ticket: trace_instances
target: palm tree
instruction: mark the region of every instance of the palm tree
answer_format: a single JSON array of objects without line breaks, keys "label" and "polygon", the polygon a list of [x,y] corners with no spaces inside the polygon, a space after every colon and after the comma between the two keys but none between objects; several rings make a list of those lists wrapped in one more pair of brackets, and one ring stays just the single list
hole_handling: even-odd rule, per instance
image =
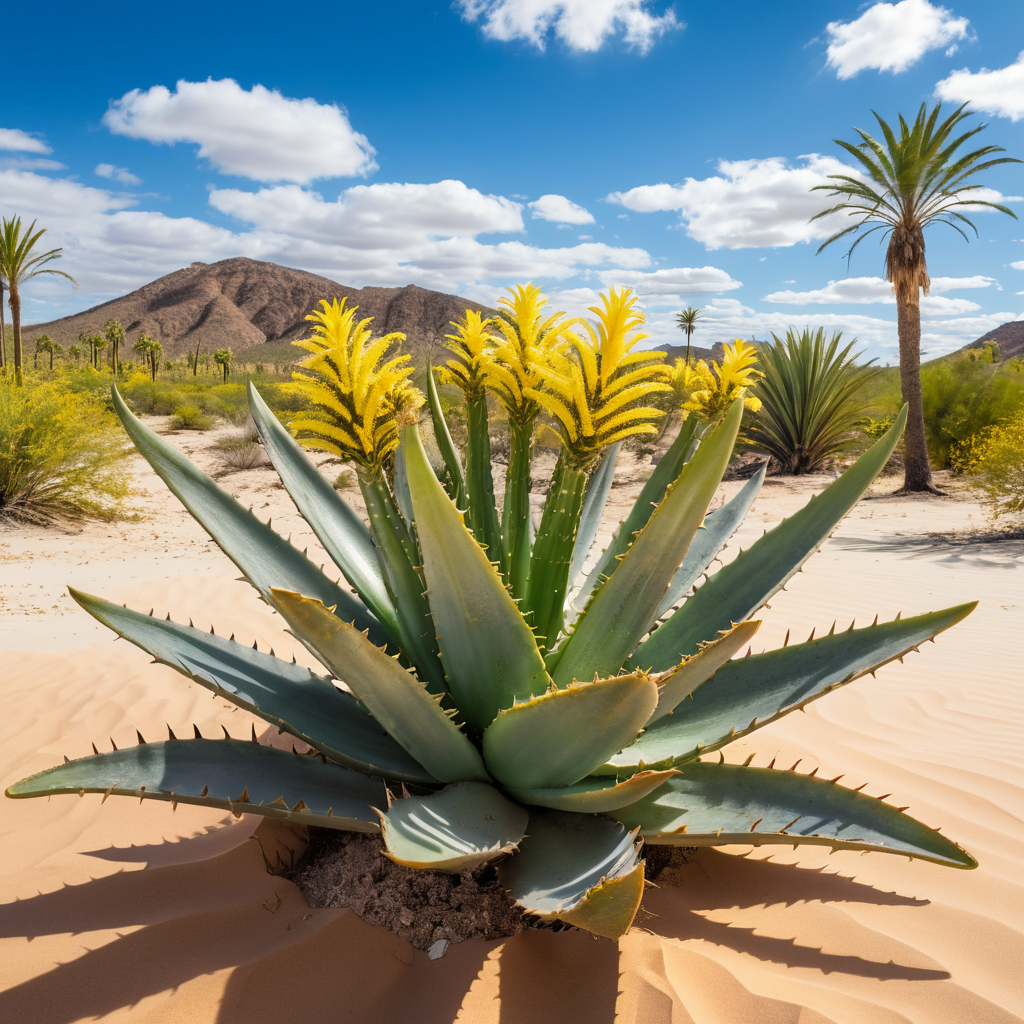
[{"label": "palm tree", "polygon": [[218,349],[213,354],[213,358],[214,362],[222,367],[224,383],[226,383],[230,372],[230,366],[232,358],[232,353],[230,349]]},{"label": "palm tree", "polygon": [[6,280],[0,273],[0,371],[5,371],[7,364],[6,337],[6,330],[3,306],[4,292],[6,288]]},{"label": "palm tree", "polygon": [[111,350],[111,364],[114,377],[118,377],[119,367],[119,350],[125,339],[124,329],[119,321],[112,319],[105,324],[104,331],[105,339]]},{"label": "palm tree", "polygon": [[8,288],[13,330],[15,382],[19,387],[23,382],[23,357],[21,327],[21,287],[24,282],[42,274],[60,275],[78,285],[74,278],[65,272],[45,265],[61,257],[62,248],[56,248],[45,252],[35,253],[35,248],[46,229],[35,230],[36,220],[23,232],[20,215],[0,220],[0,278],[4,279]]},{"label": "palm tree", "polygon": [[691,337],[699,320],[701,320],[700,311],[696,308],[692,307],[688,307],[676,315],[677,326],[685,333],[687,341],[686,346],[686,356],[685,361],[687,366],[689,366],[690,359]]},{"label": "palm tree", "polygon": [[152,380],[156,380],[160,356],[162,352],[162,347],[161,343],[153,339],[147,334],[142,334],[133,347],[134,351],[142,355],[151,370]]},{"label": "palm tree", "polygon": [[99,371],[100,352],[107,347],[107,339],[102,335],[97,334],[90,337],[90,342],[93,352],[93,365]]},{"label": "palm tree", "polygon": [[974,175],[1006,162],[1021,162],[1008,157],[989,159],[1003,148],[989,145],[962,155],[953,156],[961,146],[985,127],[983,123],[953,138],[955,128],[971,114],[962,106],[939,124],[940,103],[929,113],[923,103],[912,126],[899,114],[899,135],[874,111],[885,144],[857,127],[860,143],[833,140],[860,163],[864,177],[841,174],[827,176],[834,183],[815,187],[843,200],[816,215],[812,220],[845,210],[856,222],[831,236],[819,247],[818,252],[847,234],[858,233],[847,254],[847,260],[861,240],[878,230],[889,240],[885,260],[886,279],[891,283],[896,297],[902,395],[909,408],[905,436],[905,474],[903,491],[936,491],[932,481],[925,434],[920,377],[920,291],[928,295],[930,283],[925,256],[924,229],[933,224],[947,224],[968,240],[961,224],[977,232],[975,225],[957,208],[986,207],[1016,217],[1008,207],[971,196],[981,185],[966,183]]},{"label": "palm tree", "polygon": [[36,343],[36,353],[43,352],[49,354],[49,370],[53,371],[53,360],[55,354],[63,352],[63,346],[48,335],[44,333],[37,338]]}]

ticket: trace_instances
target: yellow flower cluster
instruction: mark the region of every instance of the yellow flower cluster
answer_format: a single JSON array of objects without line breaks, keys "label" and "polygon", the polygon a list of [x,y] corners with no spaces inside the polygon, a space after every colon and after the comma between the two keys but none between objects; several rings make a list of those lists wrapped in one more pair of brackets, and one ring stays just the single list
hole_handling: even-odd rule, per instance
[{"label": "yellow flower cluster", "polygon": [[588,468],[608,445],[631,436],[657,433],[656,423],[665,413],[642,403],[654,392],[673,390],[668,382],[670,372],[663,362],[664,352],[653,351],[631,352],[635,345],[649,336],[637,330],[645,321],[644,314],[635,308],[636,297],[629,289],[613,290],[601,297],[602,305],[589,308],[596,318],[596,327],[579,320],[586,335],[566,334],[566,346],[551,352],[542,387],[527,387],[524,393],[553,415],[569,463],[578,470]]},{"label": "yellow flower cluster", "polygon": [[313,323],[313,337],[293,344],[312,353],[302,360],[290,388],[310,400],[313,410],[293,418],[292,427],[308,447],[329,451],[375,473],[398,444],[398,420],[405,414],[411,414],[422,402],[422,394],[409,382],[413,369],[408,355],[387,356],[394,345],[406,339],[404,334],[392,333],[373,340],[369,327],[372,317],[356,322],[357,307],[346,308],[346,299],[321,302],[321,308],[305,318]]},{"label": "yellow flower cluster", "polygon": [[452,323],[456,333],[446,335],[447,349],[456,357],[448,360],[445,366],[439,368],[442,382],[458,386],[470,402],[482,397],[487,382],[490,365],[490,353],[496,341],[495,336],[488,331],[492,321],[484,318],[480,313],[468,309],[462,322]]},{"label": "yellow flower cluster", "polygon": [[540,410],[534,395],[543,384],[550,369],[552,357],[569,343],[573,321],[566,319],[563,312],[545,314],[546,299],[538,286],[529,284],[509,289],[511,295],[497,300],[502,312],[490,322],[497,333],[488,357],[487,384],[503,404],[511,421],[521,425],[531,423]]},{"label": "yellow flower cluster", "polygon": [[745,396],[745,392],[761,378],[762,374],[753,367],[757,361],[756,346],[736,338],[734,345],[726,345],[721,366],[713,360],[710,367],[703,359],[690,366],[681,359],[677,359],[671,374],[671,388],[677,395],[684,414],[691,412],[703,419],[712,420],[722,418],[737,398],[743,397],[745,406],[752,411],[758,410],[762,404],[758,398]]}]

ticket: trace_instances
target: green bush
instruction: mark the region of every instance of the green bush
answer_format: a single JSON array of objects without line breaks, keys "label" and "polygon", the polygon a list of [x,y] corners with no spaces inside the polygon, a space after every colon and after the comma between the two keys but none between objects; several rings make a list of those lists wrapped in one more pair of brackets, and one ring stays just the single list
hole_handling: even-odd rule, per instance
[{"label": "green bush", "polygon": [[1014,414],[1024,402],[1024,373],[1017,372],[1012,362],[1005,364],[986,362],[960,354],[956,358],[924,367],[921,376],[925,425],[930,457],[937,468],[955,468],[957,450],[975,436]]},{"label": "green bush", "polygon": [[954,468],[976,477],[986,496],[986,502],[994,518],[1005,518],[1018,525],[1024,526],[1024,405],[1014,415],[1002,423],[988,428],[960,447],[955,457]]},{"label": "green bush", "polygon": [[188,429],[201,431],[210,429],[214,423],[214,418],[195,405],[180,405],[174,409],[174,413],[169,425],[172,430]]},{"label": "green bush", "polygon": [[44,382],[17,387],[10,381],[0,380],[0,519],[44,525],[62,520],[112,519],[121,513],[121,502],[129,492],[126,468],[128,446],[114,418],[90,396],[74,392],[61,382]]},{"label": "green bush", "polygon": [[[137,413],[152,415],[170,415],[175,412],[176,408],[186,403],[186,396],[180,388],[165,382],[153,381],[145,374],[136,374],[120,385],[121,393]],[[106,378],[106,387],[110,388],[111,380]]]}]

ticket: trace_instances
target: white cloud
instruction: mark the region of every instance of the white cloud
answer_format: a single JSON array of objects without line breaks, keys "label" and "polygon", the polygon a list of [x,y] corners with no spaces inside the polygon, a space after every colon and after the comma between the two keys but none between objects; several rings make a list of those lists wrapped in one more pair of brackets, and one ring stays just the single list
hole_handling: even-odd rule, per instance
[{"label": "white cloud", "polygon": [[135,89],[113,102],[102,121],[114,133],[158,143],[190,142],[200,145],[199,154],[222,172],[265,182],[286,181],[304,184],[319,178],[365,175],[376,169],[373,149],[366,137],[354,131],[344,110],[335,105],[318,103],[313,98],[293,99],[257,84],[248,92],[232,79],[201,82],[178,81],[174,92],[159,84],[146,91]]},{"label": "white cloud", "polygon": [[133,208],[141,199],[67,180],[18,171],[0,171],[0,213],[18,212],[51,228],[47,241],[66,248],[61,266],[80,280],[83,289],[75,294],[67,284],[33,283],[28,298],[45,297],[45,304],[26,307],[32,320],[46,320],[127,291],[195,260],[210,262],[239,255],[305,269],[351,285],[417,285],[477,297],[494,290],[494,283],[533,279],[559,281],[612,268],[643,269],[652,263],[647,251],[592,242],[546,249],[518,240],[489,244],[478,241],[476,234],[520,232],[522,228],[521,206],[503,197],[485,195],[455,180],[428,184],[384,184],[349,188],[334,203],[292,185],[263,189],[255,193],[214,189],[210,199],[215,208],[249,222],[235,231],[190,217],[176,218]]},{"label": "white cloud", "polygon": [[94,170],[95,175],[108,179],[115,180],[124,185],[138,185],[142,183],[142,179],[133,174],[126,168],[118,167],[108,163],[99,163]]},{"label": "white cloud", "polygon": [[641,298],[652,305],[675,305],[685,296],[722,293],[742,287],[742,283],[734,279],[726,271],[710,266],[699,268],[664,268],[648,272],[617,269],[598,272],[597,276],[604,285],[623,285],[634,289]]},{"label": "white cloud", "polygon": [[897,3],[876,3],[853,22],[831,22],[825,27],[828,36],[827,65],[835,70],[839,79],[849,79],[866,68],[899,73],[914,65],[926,52],[968,37],[969,21],[965,18],[957,18],[946,8],[934,6],[926,0],[902,0]]},{"label": "white cloud", "polygon": [[1024,117],[1024,51],[1022,51],[1015,62],[1003,68],[994,70],[983,69],[975,74],[965,68],[952,73],[945,79],[937,83],[935,93],[941,99],[959,103],[968,102],[978,109],[987,113],[1017,121]]},{"label": "white cloud", "polygon": [[523,40],[543,51],[551,32],[571,50],[596,52],[609,37],[621,33],[627,44],[645,54],[666,32],[684,28],[671,7],[659,15],[649,12],[650,0],[456,0],[455,4],[466,21],[481,21],[484,35],[500,41]]},{"label": "white cloud", "polygon": [[[794,305],[896,304],[890,283],[879,277],[858,277],[829,282],[824,288],[801,292],[786,290],[770,293],[763,298],[765,302]],[[952,299],[934,294],[921,297],[922,312],[926,314],[957,314],[976,311],[981,308],[977,303],[964,299]],[[976,277],[972,278],[937,278],[933,284],[933,291],[939,292],[963,288],[974,288],[987,287],[994,281],[990,278]]]},{"label": "white cloud", "polygon": [[0,150],[28,152],[42,154],[49,154],[53,149],[40,139],[19,129],[10,129],[0,128]]},{"label": "white cloud", "polygon": [[66,169],[66,165],[54,160],[45,158],[17,157],[2,157],[0,161],[0,169],[35,170],[61,170]]},{"label": "white cloud", "polygon": [[659,184],[639,187],[609,195],[606,201],[618,203],[635,212],[679,210],[688,234],[710,249],[785,246],[827,238],[845,224],[845,219],[835,216],[809,223],[811,217],[828,206],[827,194],[808,191],[815,185],[826,184],[828,174],[857,174],[854,170],[833,157],[811,154],[800,158],[803,166],[790,166],[783,157],[718,162],[719,175],[703,179],[687,178],[682,185]]},{"label": "white cloud", "polygon": [[574,203],[564,196],[556,194],[547,194],[528,204],[534,213],[532,217],[567,225],[578,225],[594,223],[594,217],[584,208]]},{"label": "white cloud", "polygon": [[1019,270],[1024,270],[1024,261],[1015,261],[1010,264],[1011,268]]}]

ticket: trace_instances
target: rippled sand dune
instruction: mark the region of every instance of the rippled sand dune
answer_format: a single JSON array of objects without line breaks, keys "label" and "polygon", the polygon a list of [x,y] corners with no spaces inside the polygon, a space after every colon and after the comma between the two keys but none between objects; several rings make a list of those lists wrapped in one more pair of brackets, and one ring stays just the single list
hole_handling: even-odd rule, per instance
[{"label": "rippled sand dune", "polygon": [[[839,626],[981,599],[975,614],[916,653],[731,746],[726,757],[820,772],[895,803],[966,847],[981,863],[975,872],[962,872],[881,854],[741,847],[707,850],[648,890],[636,927],[617,944],[582,933],[527,932],[505,942],[463,942],[437,962],[343,910],[311,910],[293,884],[265,869],[297,846],[287,827],[188,807],[97,796],[0,802],[0,1021],[59,1024],[82,1020],[149,1022],[255,1022],[303,1019],[392,1024],[543,1024],[573,1020],[593,1024],[997,1024],[1024,1020],[1024,651],[1024,541],[967,541],[959,531],[985,526],[979,506],[962,496],[942,501],[876,497],[865,500],[765,614],[759,647]],[[135,729],[153,740],[196,723],[205,734],[249,735],[253,719],[108,635],[63,595],[64,583],[164,614],[305,657],[225,559],[140,466],[147,520],[68,535],[21,529],[0,531],[0,786],[69,757],[136,742]],[[730,553],[803,503],[826,479],[768,482]],[[267,472],[228,476],[224,484],[304,544],[309,534]],[[183,433],[174,440],[209,464],[204,441]],[[612,491],[619,508],[632,496],[629,483]]]}]

